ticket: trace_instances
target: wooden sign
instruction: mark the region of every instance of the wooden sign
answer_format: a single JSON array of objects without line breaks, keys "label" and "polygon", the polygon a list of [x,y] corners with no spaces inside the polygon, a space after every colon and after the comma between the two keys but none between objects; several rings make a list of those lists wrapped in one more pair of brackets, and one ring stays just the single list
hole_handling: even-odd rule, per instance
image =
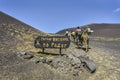
[{"label": "wooden sign", "polygon": [[59,48],[64,49],[69,47],[70,43],[70,41],[68,37],[64,36],[39,36],[35,39],[34,44],[35,48]]}]

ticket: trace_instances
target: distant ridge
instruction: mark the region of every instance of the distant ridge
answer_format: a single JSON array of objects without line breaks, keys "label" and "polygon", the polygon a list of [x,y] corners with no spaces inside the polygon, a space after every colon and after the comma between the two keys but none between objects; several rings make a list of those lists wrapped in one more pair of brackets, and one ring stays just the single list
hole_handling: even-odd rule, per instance
[{"label": "distant ridge", "polygon": [[120,38],[120,24],[113,24],[104,23],[100,24],[91,24],[90,26],[94,31],[94,32],[92,36],[95,37],[99,37],[112,38]]},{"label": "distant ridge", "polygon": [[[83,26],[80,27],[82,28],[86,28],[84,27],[89,26],[93,31],[94,29],[94,34],[93,32],[91,36],[94,37],[99,37],[112,38],[120,38],[120,24],[104,23],[99,24],[95,23],[92,23],[94,24],[90,24]],[[55,34],[64,34],[66,30],[73,31],[75,31],[76,27],[72,27],[74,28],[70,28],[61,30]]]}]

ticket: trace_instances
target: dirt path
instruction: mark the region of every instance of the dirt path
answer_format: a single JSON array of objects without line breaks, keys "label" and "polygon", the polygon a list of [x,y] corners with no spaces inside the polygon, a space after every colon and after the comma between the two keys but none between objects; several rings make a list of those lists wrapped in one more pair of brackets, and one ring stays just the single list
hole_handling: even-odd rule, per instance
[{"label": "dirt path", "polygon": [[88,78],[88,80],[120,80],[120,75],[119,77],[120,73],[120,66],[119,68],[120,64],[120,58],[119,60],[120,56],[120,49],[119,51],[120,45],[120,41],[91,41],[91,42],[90,44],[92,48],[88,53],[93,59],[97,65],[97,69],[96,73],[95,73]]}]

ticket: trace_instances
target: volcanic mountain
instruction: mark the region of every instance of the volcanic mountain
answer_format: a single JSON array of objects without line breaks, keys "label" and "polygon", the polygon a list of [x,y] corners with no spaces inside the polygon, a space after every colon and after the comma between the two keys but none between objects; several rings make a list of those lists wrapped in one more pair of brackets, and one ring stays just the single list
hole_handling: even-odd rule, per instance
[{"label": "volcanic mountain", "polygon": [[[96,37],[100,37],[113,38],[120,38],[120,24],[116,24],[106,23],[97,24],[99,23],[92,23],[94,24],[90,24],[83,26],[80,27],[82,28],[86,28],[84,27],[88,26],[94,31],[91,36],[95,38]],[[72,27],[74,28],[70,28],[62,30],[56,33],[59,34],[64,34],[66,30],[73,31],[75,31],[76,27]]]}]

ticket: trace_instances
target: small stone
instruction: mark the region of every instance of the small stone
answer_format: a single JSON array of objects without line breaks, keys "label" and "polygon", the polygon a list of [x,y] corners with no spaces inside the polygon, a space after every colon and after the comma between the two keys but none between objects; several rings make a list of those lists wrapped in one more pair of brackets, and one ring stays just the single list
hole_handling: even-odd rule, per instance
[{"label": "small stone", "polygon": [[29,59],[33,58],[33,55],[29,54],[21,56],[25,59]]},{"label": "small stone", "polygon": [[28,53],[24,52],[20,52],[21,55],[26,55]]},{"label": "small stone", "polygon": [[48,65],[53,62],[51,61],[53,60],[47,60],[46,58],[46,62]]},{"label": "small stone", "polygon": [[36,64],[40,62],[40,59],[35,59],[34,61]]},{"label": "small stone", "polygon": [[46,59],[45,58],[41,60],[43,62],[41,63],[46,63]]}]

